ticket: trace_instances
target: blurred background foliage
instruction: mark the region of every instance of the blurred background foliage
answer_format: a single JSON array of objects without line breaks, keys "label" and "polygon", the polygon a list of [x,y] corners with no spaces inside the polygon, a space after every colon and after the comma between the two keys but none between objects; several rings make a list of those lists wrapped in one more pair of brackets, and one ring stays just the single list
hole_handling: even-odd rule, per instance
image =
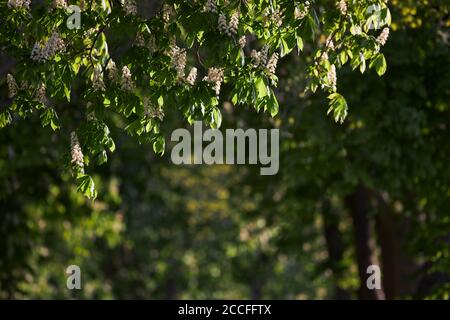
[{"label": "blurred background foliage", "polygon": [[[94,173],[99,197],[93,202],[79,194],[62,159],[69,156],[69,141],[41,127],[39,118],[16,122],[0,131],[0,298],[27,298],[246,299],[378,299],[411,298],[448,299],[450,295],[450,140],[450,56],[449,52],[450,30],[449,1],[411,0],[393,1],[389,3],[393,16],[393,28],[385,52],[390,67],[382,80],[374,73],[356,76],[345,70],[340,72],[338,85],[348,101],[351,112],[342,126],[326,116],[326,97],[305,95],[304,55],[293,55],[281,61],[279,90],[280,116],[272,119],[249,108],[234,108],[229,101],[223,101],[223,128],[280,128],[280,171],[275,177],[259,176],[259,166],[175,166],[170,161],[170,145],[164,157],[155,156],[148,145],[140,145],[121,132],[112,132],[117,145],[115,156]],[[369,264],[380,264],[383,275],[383,290],[368,291],[365,286],[366,269]],[[70,264],[80,265],[82,272],[82,290],[67,291],[65,269]],[[177,114],[167,114],[166,132],[184,125]],[[60,116],[62,123],[65,118],[80,117],[75,100]],[[2,96],[6,96],[6,85],[2,83]]]}]

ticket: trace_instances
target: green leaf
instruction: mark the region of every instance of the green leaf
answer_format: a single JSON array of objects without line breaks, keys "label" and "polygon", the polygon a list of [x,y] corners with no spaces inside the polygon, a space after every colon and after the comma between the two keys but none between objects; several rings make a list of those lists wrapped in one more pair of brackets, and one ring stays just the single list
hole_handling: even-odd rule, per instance
[{"label": "green leaf", "polygon": [[299,36],[295,37],[297,38],[297,45],[299,52],[302,51],[303,51],[304,45],[302,38]]},{"label": "green leaf", "polygon": [[97,157],[97,161],[98,165],[101,165],[107,162],[108,159],[106,150],[102,150],[104,151],[101,151]]},{"label": "green leaf", "polygon": [[161,155],[161,156],[164,155],[165,149],[165,140],[163,136],[158,136],[154,142],[153,143],[153,149],[155,153]]},{"label": "green leaf", "polygon": [[65,96],[68,102],[70,102],[71,94],[70,89],[64,82],[64,90]]},{"label": "green leaf", "polygon": [[54,131],[58,129],[60,129],[60,125],[58,117],[54,109],[52,108],[46,108],[44,112],[40,115],[41,121],[42,126],[45,127],[49,125]]},{"label": "green leaf", "polygon": [[346,64],[346,63],[348,60],[348,56],[345,50],[342,50],[339,55],[340,61],[342,65]]},{"label": "green leaf", "polygon": [[363,74],[365,72],[366,68],[366,61],[363,55],[361,53],[360,58],[361,62],[360,67],[360,72]]},{"label": "green leaf", "polygon": [[215,129],[216,129],[220,128],[222,120],[222,116],[220,111],[218,108],[214,108],[212,111],[212,118],[211,127]]},{"label": "green leaf", "polygon": [[94,182],[91,176],[90,176],[86,174],[82,174],[77,177],[77,190],[90,199],[95,199],[97,196],[97,191],[96,191]]},{"label": "green leaf", "polygon": [[297,42],[295,33],[289,33],[282,38],[281,39],[281,57],[283,57],[291,52],[294,48]]},{"label": "green leaf", "polygon": [[268,101],[267,109],[272,117],[274,117],[278,114],[279,110],[279,104],[277,99],[275,95],[272,90],[272,92]]},{"label": "green leaf", "polygon": [[267,86],[263,78],[262,77],[258,77],[255,83],[256,90],[257,94],[257,99],[260,99],[266,96],[267,96],[268,92],[267,90]]},{"label": "green leaf", "polygon": [[158,106],[162,107],[164,104],[164,98],[161,94],[161,96],[159,96],[157,100],[158,104]]},{"label": "green leaf", "polygon": [[347,116],[348,112],[348,106],[346,101],[344,97],[338,93],[334,93],[328,96],[329,101],[330,99],[329,108],[327,114],[333,113],[334,118],[335,122],[343,123],[345,120]]},{"label": "green leaf", "polygon": [[0,113],[0,128],[2,128],[11,123],[11,116],[9,112],[9,111],[6,110]]},{"label": "green leaf", "polygon": [[374,67],[378,75],[380,76],[384,75],[387,69],[387,65],[386,60],[383,54],[379,53],[371,62],[369,67],[372,68]]}]

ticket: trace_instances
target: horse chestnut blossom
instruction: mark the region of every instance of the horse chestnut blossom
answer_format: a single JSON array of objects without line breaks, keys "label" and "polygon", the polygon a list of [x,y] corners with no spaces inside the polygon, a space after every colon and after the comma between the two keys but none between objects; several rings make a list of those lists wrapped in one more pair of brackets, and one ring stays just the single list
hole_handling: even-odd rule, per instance
[{"label": "horse chestnut blossom", "polygon": [[329,70],[327,75],[327,79],[333,91],[336,91],[337,87],[337,79],[336,68],[334,64],[332,66],[331,64],[330,70]]},{"label": "horse chestnut blossom", "polygon": [[18,86],[14,78],[11,74],[7,74],[7,78],[8,94],[8,98],[12,98],[17,94],[18,90]]},{"label": "horse chestnut blossom", "polygon": [[208,74],[203,80],[212,84],[213,84],[213,88],[217,96],[220,94],[221,85],[223,81],[224,74],[224,70],[220,68],[217,68],[213,67],[208,69]]},{"label": "horse chestnut blossom", "polygon": [[239,16],[240,16],[239,12],[234,12],[231,16],[230,20],[228,23],[226,16],[222,13],[219,14],[218,23],[218,30],[222,33],[224,33],[230,37],[237,34],[238,29],[239,25]]},{"label": "horse chestnut blossom", "polygon": [[193,86],[195,83],[197,76],[197,68],[193,67],[189,73],[186,79],[186,80],[189,84]]},{"label": "horse chestnut blossom", "polygon": [[345,0],[341,0],[337,2],[337,7],[341,14],[342,15],[346,15],[347,13],[347,4]]},{"label": "horse chestnut blossom", "polygon": [[134,0],[124,0],[124,2],[123,6],[124,10],[127,15],[136,15],[138,11],[136,3]]},{"label": "horse chestnut blossom", "polygon": [[253,61],[255,67],[261,66],[265,67],[267,65],[268,57],[268,50],[269,50],[268,46],[264,45],[260,52],[253,49],[250,55]]},{"label": "horse chestnut blossom", "polygon": [[239,42],[239,47],[242,48],[244,48],[246,46],[247,40],[245,34],[243,37],[242,35],[239,39],[238,44]]},{"label": "horse chestnut blossom", "polygon": [[94,68],[93,73],[93,77],[92,81],[93,85],[93,88],[98,91],[105,91],[106,89],[103,79],[103,75],[101,67],[98,67],[98,66]]},{"label": "horse chestnut blossom", "polygon": [[266,68],[268,72],[271,77],[275,75],[278,62],[279,58],[279,54],[275,52],[271,57],[268,62],[266,66]]},{"label": "horse chestnut blossom", "polygon": [[281,12],[279,8],[273,11],[273,12],[269,14],[271,21],[278,27],[280,27],[283,23],[282,13]]},{"label": "horse chestnut blossom", "polygon": [[124,66],[122,69],[122,75],[121,86],[122,90],[127,91],[133,91],[135,87],[134,82],[133,83],[131,72],[127,66]]},{"label": "horse chestnut blossom", "polygon": [[106,68],[108,72],[107,74],[110,81],[116,81],[118,78],[118,71],[116,65],[116,64],[113,60],[109,60]]},{"label": "horse chestnut blossom", "polygon": [[306,2],[302,4],[301,7],[296,6],[294,11],[294,15],[295,19],[302,19],[306,17],[308,15],[310,7],[310,2],[308,1],[304,1]]},{"label": "horse chestnut blossom", "polygon": [[170,56],[171,54],[172,64],[174,68],[177,72],[178,77],[182,79],[185,77],[185,68],[187,60],[187,57],[186,50],[180,48],[176,46],[174,46],[171,51]]},{"label": "horse chestnut blossom", "polygon": [[216,1],[214,0],[207,0],[204,7],[204,12],[216,13],[218,12],[217,7]]},{"label": "horse chestnut blossom", "polygon": [[239,12],[236,12],[232,14],[228,27],[228,34],[229,36],[234,35],[236,34],[239,26],[239,16],[240,16]]},{"label": "horse chestnut blossom", "polygon": [[28,9],[30,8],[31,0],[8,0],[7,5],[10,8],[23,8]]},{"label": "horse chestnut blossom", "polygon": [[389,32],[391,31],[387,27],[383,29],[381,33],[378,37],[377,39],[377,43],[383,46],[386,44],[389,37]]},{"label": "horse chestnut blossom", "polygon": [[228,25],[226,17],[222,12],[219,16],[218,21],[218,30],[222,33],[228,33]]},{"label": "horse chestnut blossom", "polygon": [[151,103],[150,99],[148,97],[144,97],[143,102],[144,109],[144,113],[145,117],[150,118],[156,118],[162,121],[164,117],[164,113],[162,109],[158,107]]},{"label": "horse chestnut blossom", "polygon": [[66,47],[64,41],[60,35],[57,31],[53,31],[52,34],[43,47],[39,43],[35,43],[31,53],[30,58],[33,60],[41,63],[51,59],[57,54],[64,51]]},{"label": "horse chestnut blossom", "polygon": [[84,166],[84,157],[79,141],[77,134],[75,132],[71,132],[71,163],[77,167],[78,169],[83,170]]},{"label": "horse chestnut blossom", "polygon": [[66,0],[54,0],[53,2],[53,6],[56,8],[61,9],[65,9],[67,8],[67,4]]},{"label": "horse chestnut blossom", "polygon": [[48,100],[46,96],[46,87],[44,83],[40,83],[36,91],[35,96],[35,100],[40,103],[42,104],[46,104]]}]

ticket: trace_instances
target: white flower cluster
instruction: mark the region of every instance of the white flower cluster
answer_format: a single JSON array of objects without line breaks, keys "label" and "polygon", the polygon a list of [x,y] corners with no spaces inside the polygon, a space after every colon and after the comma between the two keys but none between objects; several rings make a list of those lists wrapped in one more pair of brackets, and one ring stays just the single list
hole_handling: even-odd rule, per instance
[{"label": "white flower cluster", "polygon": [[[320,58],[321,61],[328,61],[329,59],[328,53],[327,51],[323,51]],[[316,64],[318,64],[317,61]]]},{"label": "white flower cluster", "polygon": [[335,50],[335,47],[334,42],[331,36],[329,36],[326,40],[325,45],[326,51],[333,50]]},{"label": "white flower cluster", "polygon": [[274,9],[268,8],[266,8],[262,15],[263,15],[263,19],[265,22],[269,22],[274,24],[279,27],[282,25],[283,21],[282,15],[283,15],[279,8]]},{"label": "white flower cluster", "polygon": [[186,79],[187,83],[191,84],[189,85],[194,85],[197,77],[197,68],[193,67],[190,71]]},{"label": "white flower cluster", "polygon": [[162,11],[162,16],[165,23],[166,21],[166,23],[170,21],[171,16],[175,13],[173,7],[165,3],[163,6]]},{"label": "white flower cluster", "polygon": [[240,16],[239,12],[236,12],[232,14],[232,15],[229,22],[228,23],[226,17],[222,12],[219,16],[218,21],[218,28],[221,33],[224,33],[229,36],[236,35],[238,30],[239,24],[239,16]]},{"label": "white flower cluster", "polygon": [[388,29],[390,28],[385,27],[382,31],[380,35],[378,37],[376,41],[378,41],[376,42],[382,46],[384,46],[386,44],[389,37],[390,30]]},{"label": "white flower cluster", "polygon": [[256,67],[260,66],[264,66],[267,64],[268,56],[268,49],[269,49],[267,45],[264,45],[261,51],[252,50],[251,54],[251,58],[253,59],[254,64]]},{"label": "white flower cluster", "polygon": [[35,43],[30,56],[31,59],[38,62],[43,62],[46,60],[53,58],[56,54],[65,50],[65,44],[59,33],[54,30],[52,34],[44,46],[42,46],[38,43]]},{"label": "white flower cluster", "polygon": [[208,75],[204,77],[203,81],[206,81],[212,84],[217,96],[220,94],[221,85],[223,81],[224,73],[223,69],[213,67],[208,69]]},{"label": "white flower cluster", "polygon": [[92,122],[97,121],[97,120],[96,116],[94,112],[89,112],[86,117],[87,119],[87,121]]},{"label": "white flower cluster", "polygon": [[279,54],[275,52],[271,56],[269,60],[268,57],[268,52],[269,48],[266,44],[261,50],[261,51],[252,50],[251,55],[252,60],[253,58],[253,62],[256,67],[262,67],[266,69],[270,76],[276,75],[275,74],[279,58]]},{"label": "white flower cluster", "polygon": [[282,14],[280,10],[281,9],[276,9],[271,15],[271,21],[278,27],[280,27],[283,23]]},{"label": "white flower cluster", "polygon": [[218,28],[221,33],[227,33],[228,29],[228,25],[227,20],[224,14],[222,12],[219,16],[218,21]]},{"label": "white flower cluster", "polygon": [[106,89],[103,78],[103,75],[101,67],[98,66],[94,68],[93,72],[93,76],[92,81],[94,90],[101,91],[105,91]]},{"label": "white flower cluster", "polygon": [[335,65],[331,65],[330,69],[327,74],[327,78],[328,82],[331,87],[333,91],[336,91],[337,87],[337,77]]},{"label": "white flower cluster", "polygon": [[179,78],[183,79],[185,76],[185,68],[187,60],[186,54],[186,50],[182,49],[175,45],[172,49],[170,55],[172,60],[172,64],[175,69],[177,72]]},{"label": "white flower cluster", "polygon": [[310,2],[309,1],[305,1],[305,3],[300,6],[302,7],[296,7],[294,13],[295,20],[296,19],[302,19],[308,14],[310,6]]},{"label": "white flower cluster", "polygon": [[122,69],[122,73],[121,86],[122,90],[126,91],[130,91],[134,90],[135,86],[133,81],[132,78],[131,72],[127,66],[124,66]]},{"label": "white flower cluster", "polygon": [[155,36],[151,34],[146,46],[150,52],[155,52],[157,48],[155,37]]},{"label": "white flower cluster", "polygon": [[106,68],[108,72],[108,76],[109,80],[114,81],[116,81],[118,77],[118,71],[115,63],[111,58],[108,63]]},{"label": "white flower cluster", "polygon": [[267,63],[266,68],[270,76],[274,76],[276,72],[277,65],[278,63],[279,57],[278,53],[275,52],[270,58],[268,62]]},{"label": "white flower cluster", "polygon": [[245,35],[243,36],[241,36],[238,41],[239,45],[240,48],[244,48],[246,46],[247,40]]},{"label": "white flower cluster", "polygon": [[89,121],[97,121],[96,114],[95,116],[95,111],[90,111],[92,107],[92,103],[87,101],[86,108],[88,111],[86,114],[86,120]]},{"label": "white flower cluster", "polygon": [[8,93],[8,97],[11,98],[12,98],[17,94],[18,90],[18,86],[14,78],[11,74],[7,74],[7,79]]},{"label": "white flower cluster", "polygon": [[150,52],[155,52],[157,47],[154,35],[150,34],[149,38],[147,39],[146,40],[143,34],[139,32],[139,33],[136,34],[136,37],[133,45],[139,47],[143,47],[147,48]]},{"label": "white flower cluster", "polygon": [[40,84],[37,89],[35,95],[35,100],[43,104],[45,104],[47,103],[46,90],[45,84],[41,83]]},{"label": "white flower cluster", "polygon": [[205,5],[203,9],[204,13],[205,12],[217,13],[218,12],[217,7],[216,1],[214,0],[207,0]]},{"label": "white flower cluster", "polygon": [[67,5],[66,0],[54,0],[53,3],[54,8],[58,8],[58,9],[62,8],[63,9],[67,8]]},{"label": "white flower cluster", "polygon": [[138,10],[137,11],[137,6],[135,1],[133,0],[124,0],[124,2],[123,6],[124,10],[127,15],[136,15]]},{"label": "white flower cluster", "polygon": [[231,17],[230,20],[228,28],[228,35],[234,35],[237,33],[239,25],[239,19],[240,15],[239,12],[234,12]]},{"label": "white flower cluster", "polygon": [[144,37],[142,33],[138,32],[135,39],[134,45],[138,47],[145,47],[145,41]]},{"label": "white flower cluster", "polygon": [[148,118],[157,118],[162,121],[165,115],[163,111],[160,107],[155,107],[155,105],[151,103],[150,99],[147,97],[146,96],[143,100],[144,108],[144,115]]},{"label": "white flower cluster", "polygon": [[71,132],[71,163],[81,169],[84,167],[84,156],[76,133],[75,132]]},{"label": "white flower cluster", "polygon": [[325,50],[321,53],[320,58],[321,61],[325,61],[329,60],[329,57],[328,52],[331,50],[335,50],[335,47],[334,42],[331,36],[330,36],[326,39],[325,44]]},{"label": "white flower cluster", "polygon": [[342,0],[338,1],[336,5],[341,14],[345,16],[347,13],[347,4],[345,0]]},{"label": "white flower cluster", "polygon": [[7,6],[9,7],[7,8],[18,8],[22,7],[28,9],[30,8],[31,0],[8,0]]}]

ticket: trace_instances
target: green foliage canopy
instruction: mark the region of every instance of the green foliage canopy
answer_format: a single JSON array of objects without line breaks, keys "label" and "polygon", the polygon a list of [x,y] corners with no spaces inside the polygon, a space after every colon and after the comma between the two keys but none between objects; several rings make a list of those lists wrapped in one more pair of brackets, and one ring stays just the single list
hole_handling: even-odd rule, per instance
[{"label": "green foliage canopy", "polygon": [[[171,108],[176,109],[189,123],[200,119],[212,127],[219,127],[221,123],[219,99],[232,101],[236,105],[247,105],[275,116],[278,112],[279,104],[273,90],[278,81],[275,71],[278,60],[295,49],[300,54],[305,47],[309,47],[305,68],[309,81],[306,88],[314,92],[320,88],[329,94],[329,111],[338,122],[343,122],[347,114],[347,104],[344,97],[337,92],[336,70],[347,64],[363,73],[367,67],[374,68],[380,76],[386,71],[386,61],[380,50],[385,43],[389,34],[390,14],[384,0],[339,1],[330,7],[329,1],[293,1],[287,0],[227,1],[223,0],[191,1],[166,1],[156,14],[146,17],[140,15],[135,1],[71,1],[81,8],[81,23],[78,29],[67,24],[76,12],[68,9],[64,1],[54,1],[53,5],[31,4],[26,1],[1,0],[0,5],[0,45],[7,54],[16,60],[14,74],[8,76],[10,103],[0,111],[0,126],[5,126],[17,117],[25,118],[38,113],[43,126],[49,126],[54,130],[61,130],[68,136],[72,131],[72,166],[80,190],[90,197],[95,197],[94,181],[84,170],[90,162],[101,164],[107,161],[107,152],[114,152],[115,145],[108,126],[118,126],[142,142],[152,143],[155,153],[164,154],[165,141],[161,126],[165,114]],[[66,122],[62,122],[59,115],[71,102],[85,117],[78,116]]]}]

